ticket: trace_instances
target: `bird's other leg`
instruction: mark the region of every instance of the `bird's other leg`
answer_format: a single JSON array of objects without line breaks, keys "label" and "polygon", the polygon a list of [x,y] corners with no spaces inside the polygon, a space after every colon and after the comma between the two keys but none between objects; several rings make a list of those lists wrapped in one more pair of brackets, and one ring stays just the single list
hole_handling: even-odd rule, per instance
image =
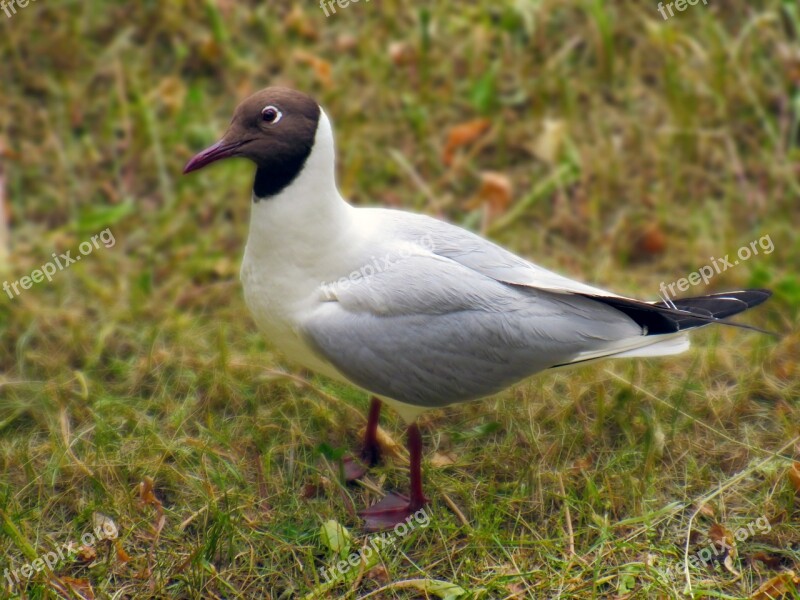
[{"label": "bird's other leg", "polygon": [[361,462],[350,455],[343,458],[345,477],[346,481],[353,481],[359,479],[364,476],[369,468],[377,465],[380,460],[380,448],[377,438],[377,432],[382,402],[376,397],[372,397],[362,450],[360,455]]},{"label": "bird's other leg", "polygon": [[380,462],[381,456],[380,448],[377,437],[377,434],[382,403],[377,397],[373,397],[371,401],[368,419],[361,456],[362,460],[366,463],[368,467],[374,467]]},{"label": "bird's other leg", "polygon": [[392,528],[399,523],[404,521],[413,514],[422,509],[428,502],[423,491],[421,468],[422,454],[422,440],[418,425],[412,422],[407,431],[407,442],[410,455],[410,493],[408,497],[395,493],[390,493],[376,504],[360,512],[361,516],[365,519],[365,529],[369,531],[379,531]]}]

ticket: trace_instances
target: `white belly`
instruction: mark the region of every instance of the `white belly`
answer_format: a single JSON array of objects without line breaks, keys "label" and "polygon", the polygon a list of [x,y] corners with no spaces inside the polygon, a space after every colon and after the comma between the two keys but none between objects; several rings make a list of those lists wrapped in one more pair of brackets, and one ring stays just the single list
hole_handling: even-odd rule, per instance
[{"label": "white belly", "polygon": [[257,264],[245,253],[240,276],[243,287],[245,301],[250,313],[259,329],[264,335],[271,346],[290,361],[309,369],[337,379],[344,379],[334,368],[315,355],[300,333],[297,326],[300,316],[312,310],[319,300],[316,286],[304,288],[300,282],[308,279],[301,277],[293,277],[267,276],[268,266]]}]

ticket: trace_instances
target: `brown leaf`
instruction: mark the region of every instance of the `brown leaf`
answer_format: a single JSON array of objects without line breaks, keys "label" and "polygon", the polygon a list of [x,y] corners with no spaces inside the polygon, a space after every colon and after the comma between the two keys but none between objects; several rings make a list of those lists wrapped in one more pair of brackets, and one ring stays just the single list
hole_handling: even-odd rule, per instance
[{"label": "brown leaf", "polygon": [[760,586],[756,592],[751,596],[751,600],[777,600],[798,592],[798,584],[800,584],[800,578],[796,576],[795,571],[789,570],[778,575],[772,578]]},{"label": "brown leaf", "polygon": [[159,509],[163,508],[161,501],[156,498],[154,491],[154,481],[150,476],[145,476],[141,482],[139,487],[140,497],[140,502],[145,506],[153,506]]},{"label": "brown leaf", "polygon": [[431,466],[438,468],[451,465],[455,463],[455,456],[451,453],[445,453],[435,452],[430,461]]},{"label": "brown leaf", "polygon": [[158,102],[167,108],[170,114],[174,114],[183,109],[185,99],[187,92],[186,86],[180,78],[173,76],[162,78],[157,87],[151,93],[150,99],[154,102]]},{"label": "brown leaf", "polygon": [[796,494],[800,495],[800,462],[794,462],[788,471],[788,476],[791,483],[795,490]]},{"label": "brown leaf", "polygon": [[770,569],[774,570],[778,570],[781,566],[781,557],[776,555],[771,555],[763,551],[759,551],[754,553],[751,557],[751,561],[759,561],[763,563]]},{"label": "brown leaf", "polygon": [[719,523],[713,523],[709,529],[708,535],[711,541],[720,547],[732,547],[735,543],[734,535],[723,525]]},{"label": "brown leaf", "polygon": [[384,585],[390,582],[389,575],[385,567],[379,564],[367,571],[364,575],[365,580],[374,582],[380,585]]},{"label": "brown leaf", "polygon": [[86,600],[94,600],[95,596],[91,584],[88,580],[68,577],[61,577],[57,579],[66,589],[58,590],[62,593],[66,593],[65,598],[73,598],[77,597]]},{"label": "brown leaf", "polygon": [[97,557],[96,551],[93,546],[81,546],[78,550],[75,558],[77,562],[84,563],[89,563],[94,561]]},{"label": "brown leaf", "polygon": [[709,518],[715,518],[715,513],[713,509],[709,504],[703,504],[697,508],[698,513],[703,515]]},{"label": "brown leaf", "polygon": [[523,600],[526,596],[527,589],[521,584],[513,582],[506,584],[506,591],[509,595],[508,598],[515,600]]},{"label": "brown leaf", "polygon": [[478,139],[489,129],[491,122],[485,118],[480,118],[457,125],[451,128],[448,133],[442,159],[445,165],[451,165],[456,150],[461,147],[468,145]]},{"label": "brown leaf", "polygon": [[197,51],[198,56],[204,63],[211,64],[218,64],[222,59],[222,55],[223,53],[222,48],[218,42],[208,35],[199,45],[198,52]]},{"label": "brown leaf", "polygon": [[338,36],[336,40],[336,48],[338,52],[343,53],[347,53],[357,49],[358,45],[358,41],[357,37],[351,34],[342,33]]},{"label": "brown leaf", "polygon": [[114,542],[115,546],[116,556],[118,561],[124,563],[128,562],[132,559],[130,557],[124,549],[119,538]]},{"label": "brown leaf", "polygon": [[155,508],[156,512],[156,520],[153,525],[154,535],[153,539],[154,543],[158,538],[165,524],[165,516],[163,506],[160,500],[155,496],[154,489],[154,481],[150,476],[145,476],[140,484],[140,501],[143,506],[151,506]]},{"label": "brown leaf", "polygon": [[318,32],[305,12],[299,3],[295,3],[292,9],[287,15],[284,20],[284,26],[286,30],[308,40],[315,41],[318,37]]},{"label": "brown leaf", "polygon": [[595,461],[593,455],[586,455],[575,460],[570,468],[570,472],[575,475],[579,475],[589,470],[593,467]]},{"label": "brown leaf", "polygon": [[651,223],[644,228],[639,235],[635,245],[637,252],[641,254],[652,255],[662,254],[666,248],[667,238],[663,231],[657,223]]},{"label": "brown leaf", "polygon": [[229,17],[234,9],[236,4],[236,0],[215,0],[215,3],[221,14],[226,17]]},{"label": "brown leaf", "polygon": [[498,566],[497,571],[499,576],[510,577],[511,581],[505,585],[507,596],[504,596],[509,600],[522,600],[527,597],[525,586],[520,583],[513,580],[513,578],[519,578],[520,574],[518,568],[511,564],[507,563]]},{"label": "brown leaf", "polygon": [[[391,455],[402,460],[406,460],[405,457],[402,445],[393,439],[382,427],[378,426],[376,434],[376,438],[382,455]],[[366,426],[360,429],[359,435],[362,439],[366,431]]]},{"label": "brown leaf", "polygon": [[93,512],[92,517],[92,529],[95,534],[100,540],[105,539],[117,539],[119,532],[118,526],[110,517],[98,512]]},{"label": "brown leaf", "polygon": [[414,63],[416,57],[416,53],[412,45],[407,42],[401,41],[396,41],[389,44],[388,51],[390,58],[395,66],[403,66]]},{"label": "brown leaf", "polygon": [[534,142],[532,150],[535,156],[541,160],[549,164],[555,164],[559,159],[565,138],[566,126],[563,120],[557,119],[545,119],[543,123],[543,130]]},{"label": "brown leaf", "polygon": [[322,497],[331,490],[332,486],[331,480],[323,476],[318,476],[312,481],[305,484],[301,490],[300,497],[304,499],[308,499],[316,497]]},{"label": "brown leaf", "polygon": [[484,205],[488,205],[490,219],[505,214],[512,201],[513,195],[513,186],[510,179],[506,175],[496,172],[486,171],[481,174],[481,185],[475,198],[468,204],[468,208],[476,208]]},{"label": "brown leaf", "polygon": [[331,87],[333,83],[332,78],[332,68],[330,62],[311,53],[304,50],[299,50],[295,52],[294,56],[297,61],[310,66],[314,72],[317,78],[324,87]]},{"label": "brown leaf", "polygon": [[736,541],[733,533],[720,523],[715,523],[709,529],[708,536],[713,544],[716,555],[722,555],[723,564],[727,570],[738,578],[741,574],[733,567],[733,561],[737,556]]}]

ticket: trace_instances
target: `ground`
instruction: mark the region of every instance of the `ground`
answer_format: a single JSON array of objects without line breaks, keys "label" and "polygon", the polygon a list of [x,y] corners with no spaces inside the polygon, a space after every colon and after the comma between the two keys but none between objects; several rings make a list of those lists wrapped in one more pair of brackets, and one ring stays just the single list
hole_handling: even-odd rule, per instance
[{"label": "ground", "polygon": [[[223,0],[123,3],[38,0],[0,17],[0,205],[9,223],[0,229],[0,279],[9,283],[0,304],[0,597],[195,598],[596,598],[751,597],[762,584],[793,589],[791,570],[799,567],[800,416],[799,311],[800,10],[794,1],[670,3],[673,16],[655,4],[595,0],[417,3],[377,0],[327,5]],[[188,178],[179,173],[191,155],[219,138],[240,98],[275,83],[302,89],[320,100],[337,129],[340,189],[353,203],[395,206],[449,219],[563,274],[650,301],[686,277],[680,296],[751,287],[771,287],[776,296],[738,320],[779,335],[716,326],[694,334],[692,351],[672,358],[609,362],[539,376],[493,399],[427,413],[421,420],[429,510],[368,561],[325,583],[343,555],[377,538],[364,532],[355,511],[408,484],[402,451],[372,472],[362,486],[341,483],[338,457],[357,447],[368,395],[285,365],[256,330],[244,306],[238,276],[250,206],[251,164],[231,160]],[[403,423],[388,410],[381,421],[388,447],[403,441]],[[81,262],[48,268],[68,251]]]}]

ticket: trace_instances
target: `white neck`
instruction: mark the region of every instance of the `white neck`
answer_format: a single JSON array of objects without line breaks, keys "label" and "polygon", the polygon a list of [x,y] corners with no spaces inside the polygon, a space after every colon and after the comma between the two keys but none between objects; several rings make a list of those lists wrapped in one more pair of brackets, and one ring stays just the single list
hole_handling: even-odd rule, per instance
[{"label": "white neck", "polygon": [[266,259],[279,257],[295,262],[313,258],[327,242],[332,242],[339,232],[343,231],[353,209],[339,194],[335,180],[335,152],[332,125],[321,108],[320,116],[312,150],[299,174],[286,188],[274,196],[253,201],[246,253]]}]

